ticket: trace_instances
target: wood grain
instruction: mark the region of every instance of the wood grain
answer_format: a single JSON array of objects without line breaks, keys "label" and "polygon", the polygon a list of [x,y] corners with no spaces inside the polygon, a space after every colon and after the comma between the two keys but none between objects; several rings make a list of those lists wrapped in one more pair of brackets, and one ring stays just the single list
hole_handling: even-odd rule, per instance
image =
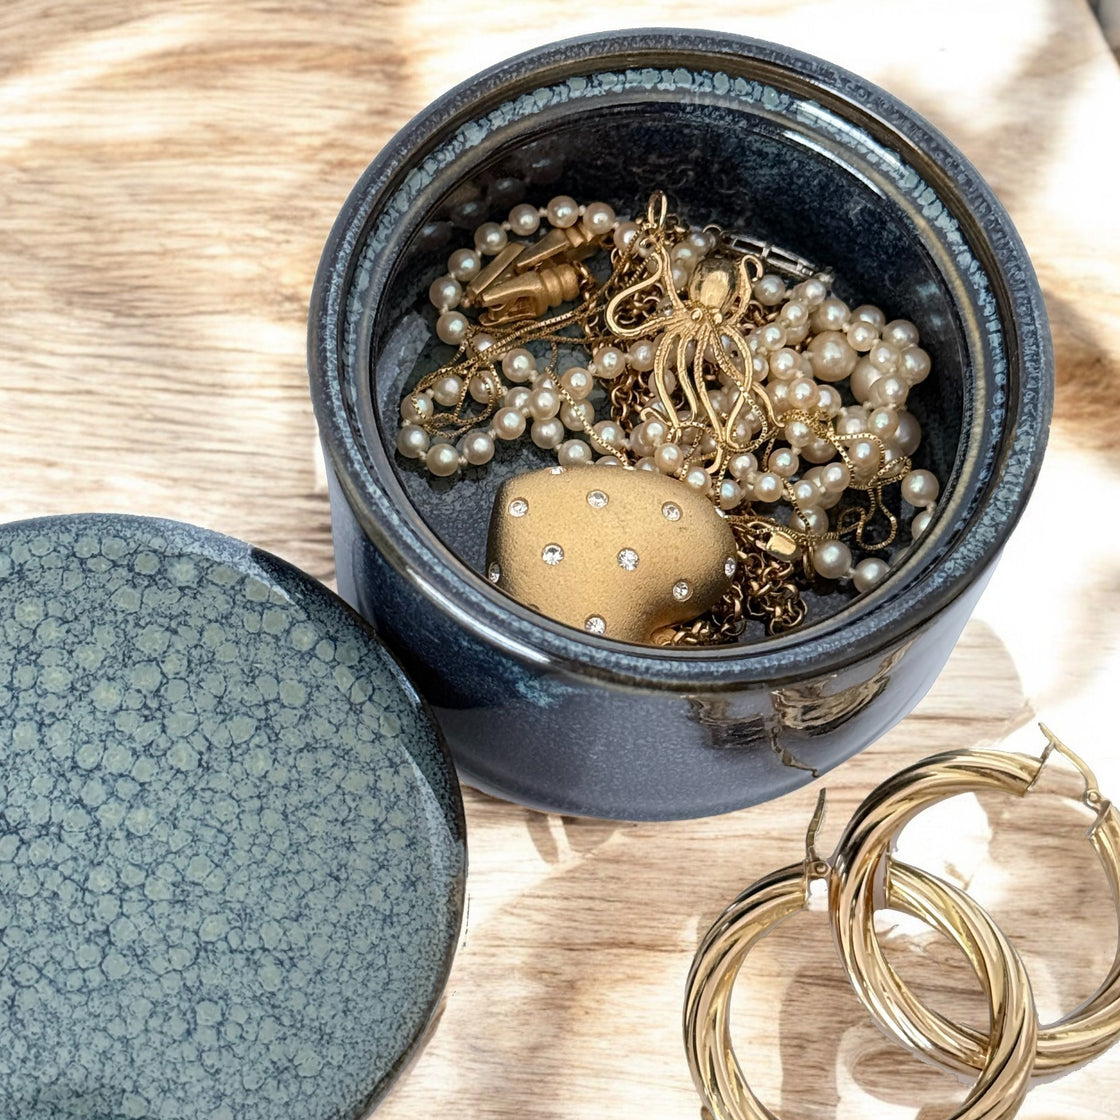
[{"label": "wood grain", "polygon": [[[1060,390],[1051,452],[1035,500],[944,674],[916,712],[866,753],[829,775],[831,839],[870,785],[924,752],[985,743],[1038,743],[1029,726],[1039,712],[1096,763],[1109,789],[1120,790],[1120,758],[1112,716],[1120,656],[1120,555],[1115,508],[1120,492],[1120,208],[1117,204],[1120,74],[1082,0],[948,1],[835,0],[620,2],[596,10],[554,0],[373,3],[91,0],[69,5],[10,0],[0,8],[0,504],[7,519],[66,511],[122,510],[191,520],[262,544],[327,580],[332,573],[328,512],[304,370],[305,314],[318,254],[343,197],[379,146],[430,98],[494,60],[542,41],[615,25],[708,25],[789,43],[869,75],[924,113],[975,161],[1008,207],[1036,264],[1052,316]],[[619,825],[534,814],[467,791],[471,854],[470,917],[441,1020],[427,1048],[382,1107],[387,1120],[434,1113],[486,1118],[697,1117],[680,1041],[679,1012],[690,957],[707,922],[754,877],[797,858],[815,789],[724,818],[679,824]],[[897,1054],[863,1017],[834,963],[822,915],[804,916],[766,942],[742,987],[736,1025],[752,1076],[782,1113],[824,1120],[942,1115],[962,1085]],[[966,799],[916,827],[910,845],[926,863],[964,879],[1023,946],[1042,1006],[1053,1015],[1088,995],[1112,958],[1117,926],[1100,876],[1070,814],[1044,799],[1032,806]],[[1032,1093],[1020,1115],[1031,1120],[1115,1117],[1120,1085],[1120,1052]],[[968,979],[943,945],[898,927],[891,938],[899,960],[941,1004],[975,1012]]]}]

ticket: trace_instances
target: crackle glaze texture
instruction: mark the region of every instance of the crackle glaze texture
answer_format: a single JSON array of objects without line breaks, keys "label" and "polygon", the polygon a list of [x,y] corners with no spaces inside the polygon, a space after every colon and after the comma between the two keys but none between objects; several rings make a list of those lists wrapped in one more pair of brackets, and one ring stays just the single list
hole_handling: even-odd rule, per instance
[{"label": "crackle glaze texture", "polygon": [[226,538],[168,521],[92,516],[26,522],[0,529],[0,755],[5,781],[0,813],[0,1115],[9,1120],[156,1118],[163,1120],[350,1120],[365,1113],[414,1047],[440,994],[460,924],[465,856],[458,789],[433,726],[394,663],[338,599],[281,561]]}]

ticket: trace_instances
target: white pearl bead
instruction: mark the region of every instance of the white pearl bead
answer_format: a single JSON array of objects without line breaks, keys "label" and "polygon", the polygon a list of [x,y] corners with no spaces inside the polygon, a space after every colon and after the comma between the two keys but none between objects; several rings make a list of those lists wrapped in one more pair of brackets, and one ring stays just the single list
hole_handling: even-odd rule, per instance
[{"label": "white pearl bead", "polygon": [[836,426],[837,434],[849,436],[858,434],[867,430],[867,417],[862,408],[848,408],[838,419]]},{"label": "white pearl bead", "polygon": [[802,478],[792,485],[792,498],[799,506],[810,507],[817,505],[823,495],[823,491],[817,482],[808,478]]},{"label": "white pearl bead", "polygon": [[626,367],[628,357],[621,350],[612,346],[605,346],[595,352],[593,360],[589,368],[594,375],[605,380],[611,380],[620,375]]},{"label": "white pearl bead", "polygon": [[852,554],[847,544],[839,540],[829,540],[817,545],[813,550],[812,557],[813,566],[817,573],[827,579],[840,579],[847,575],[852,567]]},{"label": "white pearl bead", "polygon": [[853,574],[853,583],[856,590],[862,593],[868,591],[884,579],[889,572],[889,567],[881,558],[869,557],[859,562],[855,567]]},{"label": "white pearl bead", "polygon": [[753,493],[756,500],[766,503],[772,503],[781,499],[784,494],[784,481],[776,474],[772,472],[763,472],[758,475],[753,486]]},{"label": "white pearl bead", "polygon": [[562,422],[556,417],[544,419],[538,419],[533,422],[531,429],[531,438],[536,445],[544,449],[550,449],[558,447],[564,440],[565,432]]},{"label": "white pearl bead", "polygon": [[655,460],[651,457],[642,457],[635,465],[635,469],[659,473]]},{"label": "white pearl bead", "polygon": [[770,322],[753,333],[758,338],[760,350],[770,352],[777,350],[785,346],[787,339],[786,329],[777,322]]},{"label": "white pearl bead", "polygon": [[560,378],[560,383],[568,393],[572,397],[578,401],[583,400],[591,393],[594,384],[593,378],[589,371],[582,367],[570,367]]},{"label": "white pearl bead", "polygon": [[575,200],[569,196],[561,195],[555,197],[548,203],[547,210],[548,219],[554,227],[565,228],[572,226],[579,220],[579,208]]},{"label": "white pearl bead", "polygon": [[869,416],[868,427],[869,431],[884,441],[892,438],[897,430],[898,426],[898,416],[896,410],[889,408],[878,408]]},{"label": "white pearl bead", "polygon": [[413,423],[419,423],[431,417],[434,412],[434,407],[431,399],[423,393],[411,393],[403,398],[400,408],[402,420]]},{"label": "white pearl bead", "polygon": [[879,340],[879,335],[874,326],[861,320],[850,323],[846,333],[848,341],[854,350],[861,353],[867,353]]},{"label": "white pearl bead", "polygon": [[706,494],[710,491],[711,485],[711,478],[706,470],[702,467],[697,466],[689,469],[684,476],[683,480],[685,484],[698,493],[702,494]]},{"label": "white pearl bead", "polygon": [[789,408],[789,383],[785,381],[768,382],[764,387],[765,391],[770,400],[775,415],[780,416]]},{"label": "white pearl bead", "polygon": [[810,312],[806,305],[798,300],[791,300],[783,305],[779,313],[779,319],[787,329],[808,326],[810,317]]},{"label": "white pearl bead", "polygon": [[800,448],[809,443],[814,437],[814,433],[809,424],[802,420],[793,420],[784,425],[784,434],[787,441],[793,448]]},{"label": "white pearl bead", "polygon": [[806,352],[812,365],[814,376],[820,380],[828,382],[836,382],[844,379],[852,373],[857,361],[857,355],[844,334],[836,330],[822,330],[809,342]]},{"label": "white pearl bead", "polygon": [[829,531],[829,523],[828,518],[822,508],[809,506],[804,508],[801,514],[793,514],[790,519],[790,527],[799,531],[817,534],[823,534]]},{"label": "white pearl bead", "polygon": [[719,498],[720,508],[724,510],[732,510],[743,502],[743,492],[738,482],[730,478],[726,478],[720,483]]},{"label": "white pearl bead", "polygon": [[424,429],[415,425],[406,423],[402,426],[397,435],[396,444],[398,451],[407,458],[416,459],[423,457],[429,446],[429,436]]},{"label": "white pearl bead", "polygon": [[848,306],[845,302],[835,297],[831,297],[821,302],[814,311],[811,318],[811,324],[813,329],[818,332],[841,332],[848,325],[850,314]]},{"label": "white pearl bead", "polygon": [[429,289],[429,300],[440,312],[450,310],[457,306],[463,294],[463,289],[459,282],[451,276],[442,276],[433,281]]},{"label": "white pearl bead", "polygon": [[503,373],[509,381],[517,383],[526,382],[531,380],[536,371],[536,360],[534,356],[527,348],[516,348],[509,351],[503,356],[501,364]]},{"label": "white pearl bead", "polygon": [[621,449],[626,446],[626,437],[621,427],[612,420],[603,420],[592,426],[596,436],[601,443],[613,448]]},{"label": "white pearl bead", "polygon": [[909,472],[902,481],[901,488],[901,497],[909,504],[916,507],[930,507],[935,503],[939,492],[939,484],[937,478],[928,470],[919,469]]},{"label": "white pearl bead", "polygon": [[472,377],[469,383],[469,394],[476,403],[486,404],[500,399],[501,387],[493,373],[481,373]]},{"label": "white pearl bead", "polygon": [[471,338],[471,346],[477,353],[481,353],[495,344],[495,338],[490,334],[486,332],[476,332]]},{"label": "white pearl bead", "polygon": [[524,386],[515,386],[507,391],[503,399],[503,405],[517,409],[525,416],[528,412],[528,405],[531,394],[531,390]]},{"label": "white pearl bead", "polygon": [[674,245],[670,251],[670,258],[674,263],[678,263],[689,269],[693,269],[698,261],[699,257],[696,251],[687,241],[682,241]]},{"label": "white pearl bead", "polygon": [[874,382],[869,392],[868,401],[876,407],[891,406],[897,407],[905,404],[909,391],[909,386],[905,380],[896,374],[888,374]]},{"label": "white pearl bead", "polygon": [[640,372],[645,372],[653,369],[655,358],[656,349],[653,343],[647,340],[639,340],[630,345],[628,352],[629,366]]},{"label": "white pearl bead", "polygon": [[897,370],[899,363],[899,351],[889,343],[880,341],[874,345],[868,353],[868,360],[881,374],[890,374]]},{"label": "white pearl bead", "polygon": [[701,258],[706,255],[714,248],[716,239],[714,234],[710,231],[701,229],[694,229],[687,235],[687,240]]},{"label": "white pearl bead", "polygon": [[691,271],[688,265],[680,262],[674,262],[671,269],[671,280],[675,290],[682,291],[688,284],[691,278]]},{"label": "white pearl bead", "polygon": [[911,523],[911,534],[913,539],[916,540],[922,536],[928,529],[933,517],[933,509],[925,509],[916,515]]},{"label": "white pearl bead", "polygon": [[818,388],[816,406],[817,411],[831,419],[838,415],[842,406],[842,399],[838,391],[828,385],[820,385]]},{"label": "white pearl bead", "polygon": [[481,269],[481,258],[477,252],[466,248],[461,248],[452,253],[448,262],[448,272],[456,280],[462,283],[466,283],[475,277]]},{"label": "white pearl bead", "polygon": [[556,416],[560,409],[561,399],[558,393],[551,389],[539,388],[531,393],[528,404],[530,414],[534,420],[547,420]]},{"label": "white pearl bead", "polygon": [[516,235],[522,237],[529,237],[537,231],[540,225],[540,216],[537,208],[528,204],[523,203],[511,208],[508,219],[512,232]]},{"label": "white pearl bead", "polygon": [[919,423],[912,413],[905,410],[900,409],[896,411],[897,421],[897,427],[893,437],[894,443],[904,455],[912,455],[917,449],[920,444],[921,436],[921,429]]},{"label": "white pearl bead", "polygon": [[560,464],[566,466],[586,465],[592,461],[593,453],[589,445],[583,440],[573,438],[562,443],[557,450],[557,457]]},{"label": "white pearl bead", "polygon": [[914,323],[901,319],[896,319],[886,324],[882,332],[883,339],[900,351],[912,346],[917,346],[919,339],[919,333]]},{"label": "white pearl bead", "polygon": [[634,454],[640,457],[652,456],[667,434],[668,428],[662,421],[654,419],[635,425],[631,432],[630,443]]},{"label": "white pearl bead", "polygon": [[498,224],[494,222],[487,222],[479,226],[475,232],[475,245],[477,250],[484,255],[493,256],[503,250],[508,242],[508,236],[505,230]]},{"label": "white pearl bead", "polygon": [[770,454],[767,461],[767,469],[780,477],[788,479],[798,471],[800,464],[798,454],[790,447],[779,447]]},{"label": "white pearl bead", "polygon": [[515,440],[523,434],[526,424],[526,417],[516,408],[507,406],[499,410],[492,419],[492,426],[496,436],[500,439],[507,440]]},{"label": "white pearl bead", "polygon": [[747,477],[756,473],[758,469],[757,459],[752,453],[742,452],[732,457],[728,465],[729,472],[739,481],[744,481]]},{"label": "white pearl bead", "polygon": [[438,379],[433,386],[432,393],[434,401],[444,407],[453,407],[458,404],[462,393],[463,383],[461,378],[453,374],[448,374]]},{"label": "white pearl bead", "polygon": [[784,300],[786,295],[786,286],[784,281],[780,276],[773,274],[765,274],[753,284],[753,295],[756,300],[765,307],[771,307],[776,306]]},{"label": "white pearl bead", "polygon": [[871,388],[882,376],[866,357],[858,360],[851,374],[849,386],[853,396],[862,403],[869,400]]},{"label": "white pearl bead", "polygon": [[674,443],[663,443],[654,454],[654,459],[659,470],[664,474],[673,475],[683,467],[685,459],[684,451],[680,446]]},{"label": "white pearl bead", "polygon": [[613,235],[613,241],[616,247],[621,250],[625,250],[630,247],[638,235],[639,231],[637,224],[632,221],[625,221],[618,224]]},{"label": "white pearl bead", "polygon": [[456,473],[460,466],[460,454],[454,446],[444,441],[431,446],[426,455],[425,462],[428,469],[432,474],[438,477],[448,477]]},{"label": "white pearl bead", "polygon": [[851,473],[846,464],[841,461],[826,464],[822,469],[819,476],[821,486],[826,492],[840,494],[851,484]]},{"label": "white pearl bead", "polygon": [[797,375],[799,368],[799,356],[797,352],[787,347],[783,347],[770,354],[768,361],[768,371],[771,376],[780,380],[790,380]]},{"label": "white pearl bead", "polygon": [[493,458],[495,451],[494,440],[486,431],[476,430],[466,434],[460,444],[460,450],[462,455],[470,465],[479,466],[488,462]]},{"label": "white pearl bead", "polygon": [[436,334],[441,341],[448,344],[457,346],[461,344],[467,336],[470,324],[466,317],[458,311],[447,311],[438,317],[436,325]]},{"label": "white pearl bead", "polygon": [[900,362],[900,372],[912,386],[923,382],[930,372],[931,364],[928,353],[919,346],[912,346],[902,351]]},{"label": "white pearl bead", "polygon": [[814,277],[798,284],[794,290],[795,295],[802,300],[811,308],[819,306],[827,296],[827,288],[823,282]]},{"label": "white pearl bead", "polygon": [[872,324],[880,333],[885,326],[886,320],[884,313],[878,308],[873,305],[865,304],[854,309],[851,314],[854,320],[860,320]]},{"label": "white pearl bead", "polygon": [[616,467],[621,468],[623,465],[618,458],[611,455],[605,455],[595,460],[595,465],[600,466]]},{"label": "white pearl bead", "polygon": [[572,405],[566,403],[562,404],[559,413],[560,418],[565,427],[573,431],[583,431],[594,422],[594,410],[590,402],[582,401]]},{"label": "white pearl bead", "polygon": [[788,400],[790,407],[805,410],[812,409],[816,404],[818,396],[818,385],[811,379],[799,376],[789,383]]},{"label": "white pearl bead", "polygon": [[879,470],[881,462],[880,449],[876,442],[866,439],[854,441],[848,449],[848,456],[853,466],[861,475],[868,477],[874,474]]},{"label": "white pearl bead", "polygon": [[587,232],[595,236],[602,236],[610,233],[615,221],[615,212],[608,204],[596,201],[586,205],[582,219],[582,225]]},{"label": "white pearl bead", "polygon": [[836,456],[836,447],[830,440],[822,438],[813,438],[801,447],[800,451],[801,455],[806,461],[817,464],[827,463]]}]

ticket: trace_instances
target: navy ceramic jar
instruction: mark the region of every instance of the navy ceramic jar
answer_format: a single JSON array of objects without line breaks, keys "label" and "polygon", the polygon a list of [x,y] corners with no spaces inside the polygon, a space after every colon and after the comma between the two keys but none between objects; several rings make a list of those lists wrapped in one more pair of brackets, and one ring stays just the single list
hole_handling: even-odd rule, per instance
[{"label": "navy ceramic jar", "polygon": [[[312,302],[309,351],[312,389],[327,461],[340,593],[374,623],[436,712],[465,780],[483,790],[542,809],[622,819],[682,818],[731,810],[783,794],[863,748],[910,711],[941,670],[1027,498],[1041,461],[1052,398],[1052,360],[1041,294],[1021,243],[1003,209],[967,160],[921,118],[880,89],[825,62],[770,44],[707,32],[657,30],[615,33],[551,45],[504,63],[452,91],[418,116],[383,149],[346,201],[325,249]],[[538,205],[561,192],[634,214],[654,188],[664,189],[685,219],[746,231],[834,269],[839,295],[917,322],[935,372],[910,398],[924,432],[919,464],[934,469],[944,486],[932,527],[894,561],[890,578],[868,595],[815,600],[807,623],[782,637],[687,652],[626,645],[569,629],[514,603],[481,576],[490,503],[501,480],[542,463],[533,447],[512,448],[473,479],[434,480],[393,453],[402,389],[442,360],[425,294],[453,248],[470,243],[472,229],[522,197]]]}]

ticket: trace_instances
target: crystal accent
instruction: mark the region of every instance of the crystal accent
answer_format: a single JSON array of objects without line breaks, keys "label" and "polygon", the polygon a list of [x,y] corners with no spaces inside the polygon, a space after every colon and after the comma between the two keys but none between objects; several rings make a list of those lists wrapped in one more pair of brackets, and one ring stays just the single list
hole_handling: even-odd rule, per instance
[{"label": "crystal accent", "polygon": [[565,468],[562,466],[556,466],[550,469],[550,474],[557,475],[565,473]]},{"label": "crystal accent", "polygon": [[733,557],[728,557],[725,561],[724,568],[725,574],[728,578],[732,578],[734,576],[738,566],[737,560]]},{"label": "crystal accent", "polygon": [[665,502],[662,507],[662,514],[669,522],[675,522],[681,519],[682,512],[679,506],[672,502]]},{"label": "crystal accent", "polygon": [[497,562],[493,562],[488,566],[487,574],[489,581],[496,584],[500,581],[501,575],[501,570],[500,566]]},{"label": "crystal accent", "polygon": [[587,498],[588,504],[593,508],[602,508],[607,505],[609,499],[607,494],[601,490],[596,489],[588,493]]},{"label": "crystal accent", "polygon": [[618,553],[617,560],[620,567],[627,571],[634,571],[638,567],[639,557],[636,551],[631,548],[624,548]]},{"label": "crystal accent", "polygon": [[674,599],[680,602],[686,601],[691,597],[692,589],[687,580],[679,580],[673,585],[672,592]]},{"label": "crystal accent", "polygon": [[523,517],[528,511],[528,502],[522,498],[516,498],[509,503],[508,510],[509,514],[513,517],[518,518]]},{"label": "crystal accent", "polygon": [[546,545],[542,552],[542,558],[545,563],[551,566],[559,564],[564,559],[564,550],[559,544],[553,543]]},{"label": "crystal accent", "polygon": [[601,616],[593,615],[587,618],[584,625],[585,630],[590,633],[598,635],[604,634],[605,630],[605,621]]}]

